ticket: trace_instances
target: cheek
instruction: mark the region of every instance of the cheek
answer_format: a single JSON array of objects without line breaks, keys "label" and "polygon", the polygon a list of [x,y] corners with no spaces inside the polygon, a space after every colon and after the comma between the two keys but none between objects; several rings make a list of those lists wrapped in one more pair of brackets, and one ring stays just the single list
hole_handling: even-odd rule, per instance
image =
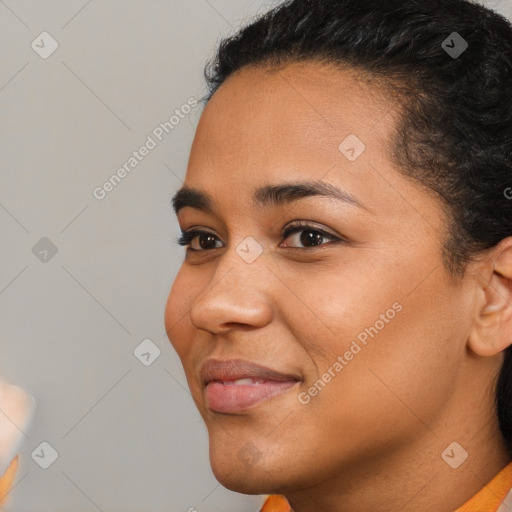
[{"label": "cheek", "polygon": [[405,432],[424,427],[418,417],[427,423],[432,422],[444,406],[455,385],[456,369],[464,355],[465,325],[461,293],[448,285],[441,271],[434,273],[414,291],[418,277],[403,275],[374,275],[372,280],[353,273],[340,274],[326,269],[323,273],[315,269],[316,279],[303,274],[301,279],[288,280],[292,293],[287,294],[285,317],[294,337],[299,340],[310,359],[302,392],[302,413],[308,417],[311,424],[334,425],[334,430],[342,423],[354,438],[381,439],[387,427],[390,435],[400,428]]},{"label": "cheek", "polygon": [[203,414],[201,405],[199,401],[202,393],[201,387],[199,387],[192,369],[196,367],[195,361],[198,355],[202,351],[198,347],[194,345],[194,332],[193,327],[190,321],[190,311],[193,304],[196,299],[197,292],[191,287],[191,281],[182,267],[175,278],[168,297],[165,309],[164,320],[166,332],[171,344],[179,357],[185,372],[185,376],[193,399],[201,414]]},{"label": "cheek", "polygon": [[191,342],[187,343],[191,338],[189,313],[193,303],[194,297],[191,293],[190,282],[183,271],[183,266],[179,271],[172,285],[166,304],[164,318],[164,322],[167,335],[172,345],[183,362],[185,356],[189,349]]},{"label": "cheek", "polygon": [[[350,294],[340,288],[341,283],[331,283],[338,288],[337,307],[325,289],[316,297],[318,310],[324,324],[330,327],[318,330],[326,336],[315,336],[312,328],[306,338],[316,342],[307,348],[316,363],[316,372],[309,374],[307,394],[315,394],[303,409],[312,424],[331,425],[333,437],[342,425],[344,434],[356,446],[375,446],[417,435],[425,429],[424,424],[432,425],[445,406],[456,385],[457,368],[464,356],[464,344],[465,328],[461,303],[456,292],[447,287],[446,283],[434,276],[430,282],[413,293],[409,293],[410,287],[398,287],[388,280],[389,287],[368,289],[349,288]],[[457,314],[461,322],[453,322]],[[353,285],[348,278],[344,285]]]}]

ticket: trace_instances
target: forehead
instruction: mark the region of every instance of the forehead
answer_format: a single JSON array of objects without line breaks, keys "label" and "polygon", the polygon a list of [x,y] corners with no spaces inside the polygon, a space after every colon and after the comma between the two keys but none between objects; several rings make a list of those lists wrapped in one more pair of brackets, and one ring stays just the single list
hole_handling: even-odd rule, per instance
[{"label": "forehead", "polygon": [[[200,120],[190,154],[186,185],[221,194],[223,189],[253,191],[256,186],[290,179],[319,180],[323,179],[339,185],[346,185],[356,193],[364,182],[369,189],[374,167],[381,168],[390,165],[387,153],[396,119],[395,106],[378,87],[361,81],[355,71],[339,69],[316,62],[292,64],[272,70],[260,67],[246,67],[231,76],[221,85],[205,108]],[[355,161],[350,161],[339,149],[346,139],[359,141],[361,154]]]},{"label": "forehead", "polygon": [[[379,139],[383,143],[390,134],[390,121],[396,107],[376,80],[371,81],[351,68],[341,68],[314,61],[288,64],[277,68],[258,66],[242,68],[224,82],[213,96],[204,111],[198,131],[211,128],[214,123],[217,131],[207,134],[211,140],[229,145],[225,137],[228,133],[237,144],[263,142],[268,145],[276,145],[285,140],[294,147],[303,147],[306,140],[318,147],[337,149],[340,142],[350,133],[355,133],[362,139]],[[381,123],[387,115],[387,123]]]}]

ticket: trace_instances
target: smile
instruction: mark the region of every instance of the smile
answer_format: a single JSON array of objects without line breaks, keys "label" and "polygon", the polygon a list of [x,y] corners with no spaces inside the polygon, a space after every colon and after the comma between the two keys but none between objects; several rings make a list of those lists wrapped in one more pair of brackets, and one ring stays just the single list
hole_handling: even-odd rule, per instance
[{"label": "smile", "polygon": [[203,365],[200,372],[206,403],[209,408],[217,412],[226,413],[236,413],[268,400],[275,396],[283,393],[294,387],[301,381],[300,377],[291,373],[284,373],[249,361],[238,359],[221,360],[215,359],[209,359]]},{"label": "smile", "polygon": [[275,396],[283,393],[298,384],[297,380],[279,381],[245,378],[231,381],[213,381],[209,382],[205,389],[206,399],[208,407],[216,412],[229,413],[233,413],[240,412],[248,408],[265,401]]}]

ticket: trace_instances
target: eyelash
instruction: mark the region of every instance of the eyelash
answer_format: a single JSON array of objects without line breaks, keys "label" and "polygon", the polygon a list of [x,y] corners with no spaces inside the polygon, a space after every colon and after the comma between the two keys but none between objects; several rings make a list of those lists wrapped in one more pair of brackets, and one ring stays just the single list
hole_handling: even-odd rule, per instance
[{"label": "eyelash", "polygon": [[[311,231],[319,233],[324,237],[330,239],[335,243],[347,243],[347,240],[335,236],[321,229],[306,223],[300,222],[289,227],[282,234],[284,240],[292,234],[303,231]],[[202,234],[207,235],[216,236],[209,232],[201,230],[192,230],[188,231],[182,231],[182,235],[176,241],[180,246],[189,246],[193,239]],[[187,251],[196,252],[202,252],[215,249],[194,249],[187,247]],[[303,248],[299,247],[288,247],[291,249],[305,249],[310,250],[320,246],[308,247]],[[327,244],[321,244],[322,246]]]}]

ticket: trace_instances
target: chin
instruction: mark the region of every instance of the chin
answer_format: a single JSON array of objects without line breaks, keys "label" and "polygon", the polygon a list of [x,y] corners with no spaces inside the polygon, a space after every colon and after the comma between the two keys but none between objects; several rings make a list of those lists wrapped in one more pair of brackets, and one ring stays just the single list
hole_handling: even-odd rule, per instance
[{"label": "chin", "polygon": [[223,471],[219,473],[212,464],[213,472],[217,480],[224,488],[237,493],[249,495],[255,495],[270,494],[268,483],[256,481],[250,472],[246,472],[244,475],[237,472],[231,472],[227,473]]},{"label": "chin", "polygon": [[278,474],[280,478],[284,477],[282,471],[273,471],[272,466],[266,458],[249,442],[245,444],[238,450],[236,442],[227,447],[224,443],[217,444],[210,438],[210,464],[214,475],[221,485],[232,491],[249,495],[256,495],[278,493],[283,491],[282,482],[278,482],[274,476]]},{"label": "chin", "polygon": [[266,472],[253,468],[247,468],[244,464],[240,463],[232,462],[228,464],[216,463],[214,459],[210,459],[211,468],[216,479],[225,488],[238,493],[249,495],[254,495],[271,494],[279,491],[275,490],[277,485],[274,479]]}]

